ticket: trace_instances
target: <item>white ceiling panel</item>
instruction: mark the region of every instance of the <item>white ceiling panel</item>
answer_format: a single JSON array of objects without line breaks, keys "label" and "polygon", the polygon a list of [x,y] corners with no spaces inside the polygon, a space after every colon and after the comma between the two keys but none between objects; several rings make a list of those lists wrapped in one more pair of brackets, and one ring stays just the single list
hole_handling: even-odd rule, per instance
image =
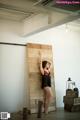
[{"label": "white ceiling panel", "polygon": [[25,12],[27,13],[24,12],[13,10],[8,9],[0,8],[0,18],[8,19],[20,21],[34,14],[33,12]]}]

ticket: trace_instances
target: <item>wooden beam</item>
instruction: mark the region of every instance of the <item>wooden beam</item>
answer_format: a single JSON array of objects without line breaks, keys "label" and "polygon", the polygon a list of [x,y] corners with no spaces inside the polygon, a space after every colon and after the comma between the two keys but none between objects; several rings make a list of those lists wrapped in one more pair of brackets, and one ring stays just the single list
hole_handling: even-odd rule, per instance
[{"label": "wooden beam", "polygon": [[0,43],[0,44],[5,45],[11,45],[22,46],[26,46],[26,44],[23,44],[13,43],[1,42]]}]

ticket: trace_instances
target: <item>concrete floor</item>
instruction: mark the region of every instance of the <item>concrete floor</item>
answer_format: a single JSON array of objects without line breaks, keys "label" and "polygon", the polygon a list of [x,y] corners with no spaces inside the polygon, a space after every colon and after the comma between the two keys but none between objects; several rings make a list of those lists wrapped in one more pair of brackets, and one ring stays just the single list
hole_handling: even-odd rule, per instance
[{"label": "concrete floor", "polygon": [[[43,113],[41,118],[37,118],[37,114],[32,114],[27,117],[29,118],[25,120],[80,120],[80,112],[67,112],[63,110],[58,110],[54,112],[51,112],[46,115]],[[18,112],[20,113],[13,113],[11,116],[11,120],[23,120],[22,117],[22,113]]]}]

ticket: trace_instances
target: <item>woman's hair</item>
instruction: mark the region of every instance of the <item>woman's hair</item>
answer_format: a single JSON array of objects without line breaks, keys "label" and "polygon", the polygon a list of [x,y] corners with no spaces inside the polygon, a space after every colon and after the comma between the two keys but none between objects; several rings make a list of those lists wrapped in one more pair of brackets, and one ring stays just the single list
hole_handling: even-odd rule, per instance
[{"label": "woman's hair", "polygon": [[51,63],[47,61],[42,61],[42,67],[45,68],[47,63],[49,63],[51,66]]}]

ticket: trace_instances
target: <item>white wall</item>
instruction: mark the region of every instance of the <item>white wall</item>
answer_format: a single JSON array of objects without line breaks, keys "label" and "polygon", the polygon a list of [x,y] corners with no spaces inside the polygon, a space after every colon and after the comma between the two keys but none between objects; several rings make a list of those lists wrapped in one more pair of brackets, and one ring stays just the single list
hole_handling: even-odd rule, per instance
[{"label": "white wall", "polygon": [[25,69],[25,48],[18,46],[12,46],[4,45],[0,45],[0,111],[12,111],[16,110],[16,111],[22,108],[23,106],[25,92],[24,94],[25,73],[24,71]]},{"label": "white wall", "polygon": [[[26,103],[25,101],[26,99],[26,88],[25,79],[26,81],[25,77],[26,75],[25,70],[26,54],[26,48],[23,46],[5,45],[1,45],[0,43],[0,111],[9,111],[9,112],[21,110]],[[23,42],[21,36],[20,36],[22,28],[22,23],[7,21],[3,20],[0,20],[0,42],[4,42],[21,43]]]},{"label": "white wall", "polygon": [[[22,29],[22,24],[20,23],[4,21],[0,21],[0,41],[8,42],[25,43],[29,42],[45,44],[51,44],[53,47],[53,59],[54,65],[55,81],[56,93],[56,97],[57,107],[63,107],[63,95],[65,95],[66,85],[66,81],[68,77],[71,77],[73,81],[76,81],[76,84],[80,91],[80,73],[79,75],[80,67],[80,53],[79,55],[80,47],[80,32],[78,29],[77,31],[69,29],[70,30],[66,31],[65,26],[65,25],[48,30],[32,36],[25,38],[27,37],[22,38],[20,35],[21,27]],[[9,111],[9,112],[13,111],[17,111],[21,109],[22,109],[23,106],[26,105],[26,97],[25,74],[25,61],[27,61],[26,58],[26,52],[25,47],[17,46],[0,45],[0,89],[0,111]],[[17,32],[16,30],[17,27]]]}]

